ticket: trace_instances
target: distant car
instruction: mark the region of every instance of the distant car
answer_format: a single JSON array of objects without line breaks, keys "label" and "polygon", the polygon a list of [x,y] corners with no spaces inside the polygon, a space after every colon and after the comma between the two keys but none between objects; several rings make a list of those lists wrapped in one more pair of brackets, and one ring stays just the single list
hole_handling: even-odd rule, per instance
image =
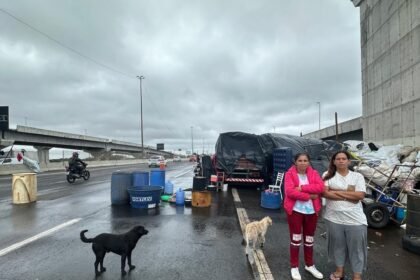
[{"label": "distant car", "polygon": [[159,167],[163,163],[165,167],[167,164],[167,160],[162,156],[151,156],[148,160],[148,166],[151,167]]},{"label": "distant car", "polygon": [[181,161],[181,157],[177,156],[174,156],[173,161],[176,162],[180,162]]}]

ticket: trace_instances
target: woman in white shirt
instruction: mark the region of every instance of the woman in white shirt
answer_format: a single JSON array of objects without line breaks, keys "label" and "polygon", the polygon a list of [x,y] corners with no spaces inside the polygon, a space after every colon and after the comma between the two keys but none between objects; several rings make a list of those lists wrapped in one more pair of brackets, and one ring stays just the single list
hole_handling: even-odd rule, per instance
[{"label": "woman in white shirt", "polygon": [[363,209],[361,201],[365,197],[366,187],[364,178],[361,174],[349,170],[350,158],[350,154],[345,151],[339,151],[332,156],[328,170],[324,176],[325,190],[323,195],[326,199],[326,208],[324,216],[327,225],[328,257],[336,264],[336,271],[331,274],[329,279],[334,280],[344,279],[344,266],[348,258],[353,272],[353,280],[358,280],[362,279],[362,272],[366,269],[367,253],[367,221]]}]

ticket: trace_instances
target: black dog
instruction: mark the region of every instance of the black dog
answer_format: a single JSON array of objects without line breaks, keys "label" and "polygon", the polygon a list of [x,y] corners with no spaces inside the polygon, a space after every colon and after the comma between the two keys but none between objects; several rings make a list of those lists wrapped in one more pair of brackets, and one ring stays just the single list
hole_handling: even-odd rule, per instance
[{"label": "black dog", "polygon": [[[121,256],[121,271],[122,275],[126,274],[125,268],[126,258],[128,259],[128,264],[130,271],[136,267],[131,264],[131,254],[141,236],[148,234],[148,230],[147,230],[142,226],[136,226],[129,231],[123,234],[116,234],[104,233],[100,234],[93,238],[86,238],[84,234],[89,230],[84,230],[80,232],[80,237],[83,242],[88,243],[92,243],[92,249],[96,256],[95,265],[94,263],[95,270],[95,274],[98,275],[107,270],[103,265],[103,261],[106,253],[111,252],[115,253]],[[100,271],[97,269],[100,263]]]}]

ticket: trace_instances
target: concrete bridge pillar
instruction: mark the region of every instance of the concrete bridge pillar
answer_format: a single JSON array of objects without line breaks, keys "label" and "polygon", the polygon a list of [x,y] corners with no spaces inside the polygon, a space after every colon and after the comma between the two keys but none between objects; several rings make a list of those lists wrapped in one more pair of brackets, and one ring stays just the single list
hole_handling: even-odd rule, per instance
[{"label": "concrete bridge pillar", "polygon": [[106,160],[110,158],[111,154],[111,152],[104,149],[99,150],[97,149],[85,149],[82,151],[89,153],[93,156],[95,160]]},{"label": "concrete bridge pillar", "polygon": [[51,148],[52,147],[38,146],[34,146],[35,149],[37,149],[38,161],[41,168],[46,167],[48,167],[49,159],[49,151]]},{"label": "concrete bridge pillar", "polygon": [[2,149],[13,145],[14,143],[14,141],[13,140],[9,140],[3,139],[0,138],[0,149]]},{"label": "concrete bridge pillar", "polygon": [[131,153],[134,157],[136,159],[141,159],[142,157],[142,153],[140,153],[134,152],[136,153]]}]

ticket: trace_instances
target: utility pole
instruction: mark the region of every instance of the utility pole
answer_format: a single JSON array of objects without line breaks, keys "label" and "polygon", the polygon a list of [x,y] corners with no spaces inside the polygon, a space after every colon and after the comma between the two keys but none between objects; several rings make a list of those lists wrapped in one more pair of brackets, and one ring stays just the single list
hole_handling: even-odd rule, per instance
[{"label": "utility pole", "polygon": [[142,158],[144,158],[144,150],[143,133],[143,118],[142,101],[142,79],[146,79],[145,78],[144,76],[137,76],[140,82],[140,112],[141,130],[141,140],[142,154]]},{"label": "utility pole", "polygon": [[316,102],[318,105],[319,120],[319,131],[321,128],[321,102]]}]

